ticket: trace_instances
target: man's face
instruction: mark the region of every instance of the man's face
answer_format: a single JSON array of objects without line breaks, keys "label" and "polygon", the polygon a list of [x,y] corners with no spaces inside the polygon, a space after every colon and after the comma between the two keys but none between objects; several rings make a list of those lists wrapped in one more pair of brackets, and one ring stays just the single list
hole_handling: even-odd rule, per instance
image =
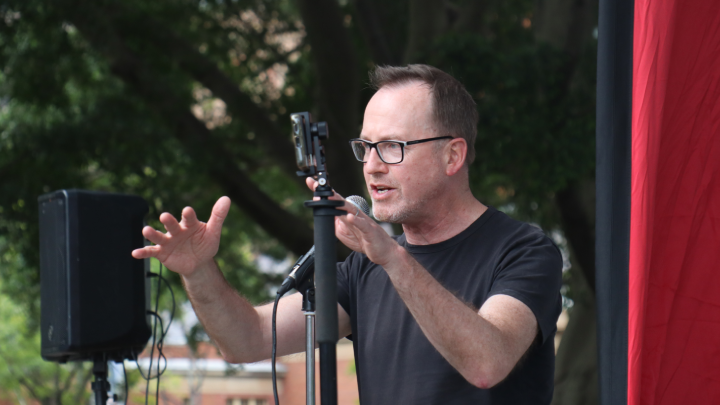
[{"label": "man's face", "polygon": [[[440,155],[437,150],[436,142],[448,142],[442,140],[406,146],[404,160],[399,164],[387,164],[381,161],[375,149],[371,150],[364,165],[364,176],[373,204],[373,215],[380,221],[399,223],[407,223],[422,218],[424,212],[432,211],[432,200],[439,192],[443,179]],[[361,138],[373,142],[384,140],[408,141],[439,136],[432,121],[431,97],[427,87],[419,83],[412,83],[406,85],[382,88],[375,94],[366,107]]]}]

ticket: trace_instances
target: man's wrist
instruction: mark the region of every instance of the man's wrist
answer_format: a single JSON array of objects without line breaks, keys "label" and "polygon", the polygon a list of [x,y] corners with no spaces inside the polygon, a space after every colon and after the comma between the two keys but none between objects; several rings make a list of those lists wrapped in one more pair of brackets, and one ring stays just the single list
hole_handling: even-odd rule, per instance
[{"label": "man's wrist", "polygon": [[406,249],[398,244],[395,245],[390,257],[390,259],[383,267],[388,273],[391,277],[396,276],[400,276],[404,273],[410,270],[410,265],[409,260],[411,257],[409,253]]},{"label": "man's wrist", "polygon": [[217,269],[217,265],[213,257],[205,261],[198,263],[194,270],[187,274],[182,275],[183,280],[186,285],[191,284],[195,284],[202,281],[206,280],[213,270]]}]

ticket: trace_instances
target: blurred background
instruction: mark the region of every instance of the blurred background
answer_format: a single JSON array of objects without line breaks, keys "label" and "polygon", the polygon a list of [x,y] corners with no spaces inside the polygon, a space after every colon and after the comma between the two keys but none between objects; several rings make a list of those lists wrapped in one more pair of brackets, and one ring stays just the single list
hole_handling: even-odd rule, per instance
[{"label": "blurred background", "polygon": [[[158,0],[2,0],[0,10],[0,403],[76,404],[89,402],[89,365],[44,363],[39,355],[39,307],[38,196],[59,189],[78,188],[140,195],[150,203],[149,225],[159,228],[158,215],[166,211],[178,217],[182,208],[191,204],[205,221],[215,200],[225,194],[234,202],[225,226],[217,261],[231,284],[256,304],[269,300],[295,258],[312,246],[312,213],[302,205],[311,195],[295,172],[288,113],[309,110],[315,120],[328,121],[331,137],[325,144],[332,184],[341,195],[366,194],[360,165],[353,157],[346,140],[358,136],[365,104],[372,95],[366,74],[376,65],[429,64],[447,71],[464,83],[476,102],[480,117],[475,161],[470,168],[472,190],[479,200],[524,221],[539,225],[566,253],[563,330],[557,353],[555,404],[597,404],[596,337],[594,302],[595,83],[598,0]],[[193,318],[178,277],[170,274],[178,302],[185,314],[173,330],[173,341],[181,358],[219,361],[200,325]],[[202,369],[192,365],[183,388],[188,394],[163,397],[163,403],[262,404],[263,399],[201,399]],[[243,376],[250,370],[224,365],[222,376]],[[164,294],[160,305],[169,308],[169,295]],[[131,371],[129,381],[140,379]]]}]

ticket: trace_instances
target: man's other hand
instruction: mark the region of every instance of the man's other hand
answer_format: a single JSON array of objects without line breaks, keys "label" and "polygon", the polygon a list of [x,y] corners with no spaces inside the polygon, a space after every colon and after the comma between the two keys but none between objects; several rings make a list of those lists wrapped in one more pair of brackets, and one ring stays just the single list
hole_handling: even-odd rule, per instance
[{"label": "man's other hand", "polygon": [[131,255],[138,259],[155,257],[169,269],[187,277],[203,263],[212,260],[218,251],[222,225],[228,213],[231,203],[229,197],[221,197],[215,204],[209,219],[207,223],[199,221],[193,209],[189,206],[183,209],[180,223],[170,214],[166,212],[160,215],[160,221],[168,232],[164,233],[147,226],[142,229],[143,236],[155,245],[134,250]]},{"label": "man's other hand", "polygon": [[[337,237],[344,245],[353,250],[365,254],[372,262],[383,266],[388,263],[397,256],[399,245],[371,218],[366,215],[353,204],[345,200],[345,205],[336,208],[346,211],[349,214],[336,217],[335,222],[335,232]],[[317,181],[308,176],[306,183],[309,189],[314,191],[317,186]],[[340,195],[335,192],[330,199],[335,200],[344,200]]]}]

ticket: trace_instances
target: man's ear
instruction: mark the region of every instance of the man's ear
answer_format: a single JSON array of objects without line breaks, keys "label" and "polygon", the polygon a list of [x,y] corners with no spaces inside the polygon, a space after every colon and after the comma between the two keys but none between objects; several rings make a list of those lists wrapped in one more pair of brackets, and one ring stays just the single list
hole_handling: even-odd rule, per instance
[{"label": "man's ear", "polygon": [[446,173],[448,176],[452,176],[462,169],[465,163],[467,156],[467,144],[464,138],[452,138],[446,147]]}]

